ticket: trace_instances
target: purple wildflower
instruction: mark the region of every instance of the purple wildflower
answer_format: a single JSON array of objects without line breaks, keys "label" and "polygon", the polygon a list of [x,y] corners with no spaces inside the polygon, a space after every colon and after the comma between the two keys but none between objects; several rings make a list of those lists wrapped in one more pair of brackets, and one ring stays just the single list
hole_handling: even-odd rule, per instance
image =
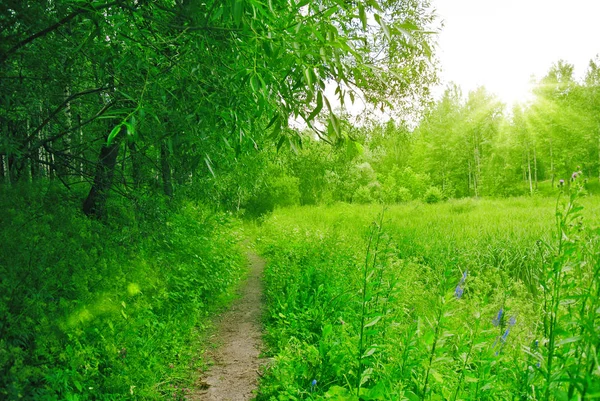
[{"label": "purple wildflower", "polygon": [[462,287],[464,284],[466,280],[468,274],[468,270],[465,270],[462,274],[462,276],[459,282],[459,283],[455,289],[455,295],[457,299],[460,299],[462,296],[464,291]]},{"label": "purple wildflower", "polygon": [[463,285],[464,284],[467,277],[468,271],[469,270],[465,270],[462,275],[459,285]]},{"label": "purple wildflower", "polygon": [[571,176],[572,180],[574,180],[578,177],[578,173],[577,172],[573,172],[572,177]]},{"label": "purple wildflower", "polygon": [[503,314],[503,309],[501,308],[498,312],[497,316],[492,320],[493,325],[497,327],[499,325],[500,325]]},{"label": "purple wildflower", "polygon": [[511,327],[515,325],[516,323],[516,318],[517,317],[513,316],[509,319],[509,326]]},{"label": "purple wildflower", "polygon": [[455,295],[457,299],[460,299],[462,296],[464,291],[462,287],[459,284],[455,289]]},{"label": "purple wildflower", "polygon": [[510,328],[507,328],[504,333],[501,337],[501,341],[503,344],[506,340],[510,332]]},{"label": "purple wildflower", "polygon": [[564,185],[565,183],[564,179],[560,179],[559,182],[559,187],[565,186]]}]

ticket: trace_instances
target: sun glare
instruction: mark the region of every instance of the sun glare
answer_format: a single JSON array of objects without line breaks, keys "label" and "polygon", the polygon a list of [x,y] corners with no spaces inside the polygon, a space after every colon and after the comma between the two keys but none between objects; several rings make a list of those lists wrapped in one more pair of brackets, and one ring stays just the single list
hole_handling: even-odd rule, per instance
[{"label": "sun glare", "polygon": [[479,86],[485,86],[487,90],[495,94],[510,108],[513,104],[526,102],[534,97],[530,94],[532,77],[539,80],[546,74],[553,64],[560,60],[574,65],[576,78],[583,76],[590,60],[600,53],[600,43],[594,39],[600,37],[600,26],[594,19],[600,12],[600,2],[593,0],[573,0],[572,6],[568,7],[556,0],[506,0],[502,2],[486,2],[479,0],[432,0],[441,25],[437,55],[440,60],[442,86],[452,82],[460,86],[465,95]]}]

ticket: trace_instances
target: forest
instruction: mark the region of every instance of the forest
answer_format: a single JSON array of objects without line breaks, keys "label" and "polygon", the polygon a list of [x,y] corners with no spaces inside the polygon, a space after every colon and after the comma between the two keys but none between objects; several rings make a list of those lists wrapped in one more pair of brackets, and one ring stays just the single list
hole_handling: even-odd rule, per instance
[{"label": "forest", "polygon": [[219,316],[230,307],[249,272],[248,252],[264,259],[261,359],[267,360],[257,378],[256,400],[589,400],[600,398],[600,57],[591,59],[585,72],[559,59],[532,83],[531,99],[508,105],[482,86],[465,94],[457,84],[447,82],[441,96],[433,96],[438,80],[436,13],[429,0],[134,0],[14,0],[0,3],[0,400],[196,400],[198,376],[211,369],[211,333]]}]

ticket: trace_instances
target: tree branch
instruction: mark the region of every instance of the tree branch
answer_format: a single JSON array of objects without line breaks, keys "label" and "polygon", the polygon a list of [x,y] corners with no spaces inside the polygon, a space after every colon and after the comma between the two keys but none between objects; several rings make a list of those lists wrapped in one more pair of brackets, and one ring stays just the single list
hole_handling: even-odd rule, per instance
[{"label": "tree branch", "polygon": [[107,111],[111,107],[115,104],[111,102],[107,104],[93,116],[85,121],[67,130],[48,138],[39,141],[31,146],[30,145],[29,152],[26,154],[30,155],[32,151],[34,151],[44,146],[49,143],[54,141],[71,132],[81,128],[95,120]]},{"label": "tree branch", "polygon": [[96,11],[111,7],[111,6],[119,4],[119,1],[114,1],[97,7],[94,7],[93,10],[80,8],[74,11],[54,24],[20,41],[4,53],[0,55],[0,64],[6,61],[10,55],[16,52],[21,48],[32,42],[36,39],[42,37],[66,24],[78,16],[92,11]]},{"label": "tree branch", "polygon": [[63,101],[63,103],[58,106],[30,135],[26,138],[25,143],[29,142],[65,107],[74,99],[78,97],[99,92],[107,89],[103,87],[91,89],[76,93],[71,95]]}]

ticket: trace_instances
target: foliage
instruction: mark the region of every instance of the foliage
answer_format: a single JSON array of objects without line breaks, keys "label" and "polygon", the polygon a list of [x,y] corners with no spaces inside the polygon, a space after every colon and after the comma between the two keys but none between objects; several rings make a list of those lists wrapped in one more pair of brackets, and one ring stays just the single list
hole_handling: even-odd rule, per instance
[{"label": "foliage", "polygon": [[[383,219],[379,207],[341,205],[281,210],[264,222],[257,242],[268,262],[265,278],[267,302],[266,337],[275,361],[263,377],[257,400],[284,399],[331,399],[335,400],[420,399],[581,399],[599,391],[595,358],[598,333],[598,230],[581,225],[581,215],[596,225],[600,220],[595,209],[580,209],[580,202],[591,206],[595,200],[582,198],[573,191],[555,207],[551,199],[524,198],[507,201],[453,201],[425,207],[416,203],[388,208]],[[556,210],[557,226],[552,226],[552,210]]]},{"label": "foliage", "polygon": [[435,187],[430,187],[425,193],[423,197],[424,202],[431,204],[440,202],[443,198],[443,194],[441,190],[439,188]]},{"label": "foliage", "polygon": [[2,210],[0,238],[3,244],[0,251],[0,294],[0,399],[23,399],[108,400],[125,398],[168,399],[178,386],[185,389],[190,367],[201,365],[195,346],[199,333],[207,323],[207,314],[222,302],[221,298],[237,280],[242,266],[235,223],[226,215],[215,213],[205,207],[186,202],[175,212],[150,199],[139,199],[138,217],[121,202],[112,203],[111,208],[115,217],[115,225],[104,225],[73,212],[72,201],[78,197],[54,185],[0,187]]},{"label": "foliage", "polygon": [[[289,129],[289,121],[305,121],[322,140],[335,144],[347,137],[335,107],[359,98],[379,107],[396,106],[404,110],[428,97],[427,84],[435,80],[435,70],[431,62],[431,33],[426,30],[434,19],[427,0],[403,2],[375,1],[269,1],[243,0],[227,1],[128,1],[54,0],[40,3],[13,2],[0,9],[2,25],[0,56],[2,99],[0,110],[0,180],[6,182],[33,181],[42,177],[59,179],[66,187],[85,180],[91,187],[83,207],[86,214],[105,220],[106,203],[112,188],[128,194],[160,191],[170,197],[188,185],[208,181],[220,173],[227,175],[242,155],[270,146],[297,149],[303,140],[296,130]],[[334,96],[327,95],[330,86],[336,91]],[[247,194],[238,193],[238,201]]]}]

